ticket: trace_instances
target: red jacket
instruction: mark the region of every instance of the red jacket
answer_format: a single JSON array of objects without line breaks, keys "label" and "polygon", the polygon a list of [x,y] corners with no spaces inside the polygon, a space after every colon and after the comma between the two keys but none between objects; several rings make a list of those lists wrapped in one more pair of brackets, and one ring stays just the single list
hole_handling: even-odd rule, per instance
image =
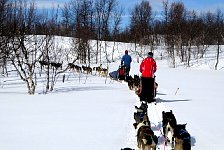
[{"label": "red jacket", "polygon": [[140,66],[140,72],[142,73],[142,77],[152,77],[150,78],[154,77],[154,73],[156,72],[157,68],[157,67],[156,63],[154,59],[150,57],[145,58],[141,63]]}]

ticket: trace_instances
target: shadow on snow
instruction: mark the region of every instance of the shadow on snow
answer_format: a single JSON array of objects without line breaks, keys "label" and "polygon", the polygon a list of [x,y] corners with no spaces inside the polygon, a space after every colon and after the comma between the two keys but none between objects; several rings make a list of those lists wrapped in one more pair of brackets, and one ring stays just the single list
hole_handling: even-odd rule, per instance
[{"label": "shadow on snow", "polygon": [[157,103],[161,103],[161,102],[165,103],[176,102],[187,102],[192,100],[190,99],[179,99],[169,100],[165,100],[158,98],[156,98]]}]

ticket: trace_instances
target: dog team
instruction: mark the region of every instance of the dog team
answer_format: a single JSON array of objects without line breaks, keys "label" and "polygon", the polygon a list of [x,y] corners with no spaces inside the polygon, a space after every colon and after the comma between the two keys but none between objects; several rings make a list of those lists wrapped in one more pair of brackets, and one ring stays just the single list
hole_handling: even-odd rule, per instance
[{"label": "dog team", "polygon": [[[141,79],[137,74],[133,77],[129,74],[130,68],[131,58],[128,54],[128,52],[126,49],[125,54],[122,58],[121,64],[124,63],[126,67],[125,68],[126,75],[124,79],[128,84],[129,90],[134,90],[139,97],[141,103],[139,107],[135,106],[134,118],[135,122],[133,125],[136,131],[137,144],[138,150],[156,150],[159,139],[154,133],[151,127],[151,123],[148,114],[148,107],[147,103],[154,102],[158,86],[158,83],[155,82],[155,78],[154,74],[156,70],[156,64],[153,58],[153,53],[151,52],[148,53],[148,57],[143,60],[140,66],[140,71],[142,74]],[[177,121],[171,109],[169,112],[162,111],[162,129],[163,133],[161,133],[165,139],[164,143],[166,147],[170,142],[172,150],[191,150],[191,137],[186,128],[186,124],[177,124]],[[81,67],[72,63],[68,63],[68,69],[81,73],[92,74],[93,70],[97,74],[102,77],[106,77],[108,74],[108,68],[103,68],[102,65],[92,68],[87,66],[83,66]],[[148,72],[144,72],[144,68],[149,65],[151,63],[151,70],[155,69],[152,73]],[[47,65],[44,61],[40,61],[41,67]],[[120,150],[133,150],[135,149],[129,148],[124,148]],[[54,62],[50,65],[54,66]],[[61,63],[58,67],[62,67]],[[146,77],[142,76],[146,73]],[[116,75],[115,79],[118,76]],[[55,67],[57,67],[56,63]],[[122,72],[122,67],[121,70]]]},{"label": "dog team", "polygon": [[82,67],[79,66],[72,63],[69,63],[68,66],[69,69],[77,72],[80,73],[82,72],[88,74],[92,74],[94,70],[95,72],[95,73],[102,77],[106,77],[108,74],[108,68],[103,68],[101,63],[100,66],[95,67],[91,68],[92,67],[82,65]]},{"label": "dog team", "polygon": [[[67,69],[78,72],[79,73],[81,73],[92,74],[94,70],[95,71],[97,75],[98,72],[98,75],[102,77],[106,77],[108,74],[108,68],[103,68],[101,63],[100,66],[95,67],[91,68],[90,66],[83,66],[85,65],[80,66],[73,63],[68,63],[67,67],[65,68]],[[47,67],[48,66],[53,67],[57,69],[61,68],[62,70],[62,63],[58,63],[45,61],[39,61],[39,62],[41,69],[41,71],[43,67]]]},{"label": "dog team", "polygon": [[[167,147],[168,143],[171,145],[171,149],[174,150],[191,150],[191,136],[186,129],[186,124],[177,124],[177,121],[175,116],[172,111],[173,110],[167,111],[169,112],[162,111],[162,129],[163,133],[161,132],[162,136],[165,140],[164,141],[164,146]],[[156,150],[159,139],[154,133],[154,132],[151,127],[151,123],[149,118],[148,115],[148,107],[147,102],[141,102],[141,104],[139,107],[135,106],[134,118],[135,122],[133,125],[136,131],[137,142],[137,146],[139,150]],[[124,148],[120,150],[133,150],[135,149],[129,148]]]}]

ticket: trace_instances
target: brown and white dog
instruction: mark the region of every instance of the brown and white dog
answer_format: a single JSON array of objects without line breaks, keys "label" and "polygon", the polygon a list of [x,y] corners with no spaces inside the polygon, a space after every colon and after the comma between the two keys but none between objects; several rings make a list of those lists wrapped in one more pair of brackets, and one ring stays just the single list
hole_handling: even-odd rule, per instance
[{"label": "brown and white dog", "polygon": [[89,66],[83,66],[82,64],[83,73],[90,74],[92,74],[92,68]]},{"label": "brown and white dog", "polygon": [[103,77],[107,77],[108,73],[108,68],[101,68],[100,75],[99,76]]},{"label": "brown and white dog", "polygon": [[156,135],[154,135],[154,133],[149,125],[148,126],[144,120],[143,122],[139,123],[135,123],[133,124],[135,129],[136,129],[137,135],[137,145],[138,149],[144,150],[148,149],[146,150],[156,150],[156,147],[158,143],[158,139]]},{"label": "brown and white dog", "polygon": [[99,76],[100,76],[100,73],[102,68],[102,64],[99,65],[101,66],[93,67],[93,72],[94,70],[96,75],[97,71]]},{"label": "brown and white dog", "polygon": [[94,70],[97,74],[98,71],[98,75],[102,77],[107,77],[108,73],[108,66],[107,68],[103,68],[101,63],[100,66],[96,67],[93,67],[93,72]]}]

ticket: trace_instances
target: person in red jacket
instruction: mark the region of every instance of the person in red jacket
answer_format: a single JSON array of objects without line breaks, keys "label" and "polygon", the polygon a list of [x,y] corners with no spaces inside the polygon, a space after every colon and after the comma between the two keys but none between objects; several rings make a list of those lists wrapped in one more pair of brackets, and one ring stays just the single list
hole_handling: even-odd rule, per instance
[{"label": "person in red jacket", "polygon": [[145,101],[150,103],[151,102],[155,101],[154,97],[155,97],[154,83],[155,81],[154,77],[156,76],[154,74],[157,70],[157,66],[156,62],[153,58],[153,53],[151,52],[149,52],[147,57],[144,59],[143,60],[140,65],[140,72],[142,73],[141,78],[140,89],[135,93],[140,97],[140,101]]},{"label": "person in red jacket", "polygon": [[153,53],[151,52],[149,52],[147,57],[141,62],[140,67],[140,72],[142,73],[142,77],[154,78],[154,73],[156,72],[157,68],[156,62],[153,58]]}]

